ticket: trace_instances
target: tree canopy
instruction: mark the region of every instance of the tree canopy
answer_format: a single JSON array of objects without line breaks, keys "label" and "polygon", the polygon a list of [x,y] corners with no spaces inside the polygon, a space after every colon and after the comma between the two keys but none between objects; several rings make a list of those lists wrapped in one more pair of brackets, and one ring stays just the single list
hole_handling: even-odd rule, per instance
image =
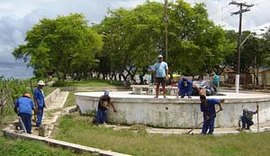
[{"label": "tree canopy", "polygon": [[102,39],[100,35],[89,27],[85,18],[82,14],[71,14],[68,16],[59,16],[54,19],[46,19],[48,18],[41,19],[39,23],[33,26],[33,28],[27,32],[25,40],[27,44],[20,45],[14,50],[13,55],[18,59],[22,58],[27,61],[28,61],[28,65],[34,68],[34,74],[38,77],[42,77],[51,72],[56,73],[60,81],[66,78],[67,74],[70,74],[76,70],[77,74],[85,69],[89,69],[93,65],[95,61],[95,55],[102,46]]},{"label": "tree canopy", "polygon": [[[98,24],[91,26],[90,27],[82,14],[71,14],[68,16],[59,16],[54,19],[50,19],[46,18],[42,19],[28,31],[26,35],[25,44],[20,45],[14,50],[13,55],[18,59],[24,59],[28,64],[34,68],[34,72],[36,76],[45,76],[48,72],[56,73],[60,80],[65,79],[67,75],[76,76],[83,78],[88,78],[91,73],[96,72],[104,78],[112,78],[120,80],[134,79],[135,74],[144,75],[148,72],[148,67],[154,64],[159,54],[165,55],[165,23],[168,27],[168,58],[164,61],[168,62],[169,68],[171,73],[177,73],[187,75],[201,75],[212,70],[218,65],[228,65],[234,68],[236,67],[236,48],[237,34],[233,31],[226,31],[209,19],[206,7],[203,3],[198,3],[192,6],[183,0],[179,0],[168,4],[167,12],[167,16],[164,15],[164,4],[157,2],[147,1],[143,4],[131,9],[120,8],[115,10],[109,10],[107,16]],[[242,47],[241,71],[245,72],[251,67],[257,67],[266,63],[270,55],[266,51],[270,39],[268,30],[263,39],[253,36],[247,39]],[[251,32],[245,32],[243,38]]]},{"label": "tree canopy", "polygon": [[[155,63],[158,54],[164,54],[164,32],[165,30],[164,15],[163,11],[164,7],[162,3],[152,2],[147,1],[144,5],[140,5],[133,9],[125,9],[121,8],[110,12],[98,26],[98,31],[103,34],[104,47],[102,55],[110,61],[111,69],[121,73],[125,71],[127,73],[132,77],[132,72],[138,72],[144,74],[147,72],[147,67]],[[169,45],[167,61],[169,65],[171,73],[176,72],[192,75],[195,75],[203,73],[212,68],[217,64],[220,64],[226,56],[233,52],[234,46],[226,37],[226,33],[221,27],[217,26],[209,19],[205,5],[200,3],[193,6],[181,0],[179,0],[174,3],[170,3],[168,9],[168,41]]]}]

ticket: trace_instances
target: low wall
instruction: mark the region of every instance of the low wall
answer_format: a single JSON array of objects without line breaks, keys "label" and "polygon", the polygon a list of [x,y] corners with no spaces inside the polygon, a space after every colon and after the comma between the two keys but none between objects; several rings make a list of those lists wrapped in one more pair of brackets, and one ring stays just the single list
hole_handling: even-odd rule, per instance
[{"label": "low wall", "polygon": [[[141,95],[135,95],[125,92],[110,92],[111,100],[114,104],[117,110],[117,114],[110,110],[108,112],[108,121],[113,123],[132,124],[143,124],[156,127],[186,128],[191,128],[203,121],[201,112],[200,111],[200,102],[199,97],[194,97],[191,99],[177,99],[173,97],[155,99],[153,96]],[[221,98],[225,99],[225,103],[223,106],[224,110],[217,114],[216,123],[216,127],[232,127],[237,125],[239,117],[242,113],[243,108],[249,108],[256,109],[256,105],[258,104],[260,108],[259,112],[260,122],[264,122],[270,120],[270,95],[252,94],[233,94],[231,93],[226,96],[211,96],[211,98]],[[102,94],[102,92],[90,92],[88,93],[75,93],[76,97],[76,103],[79,107],[82,114],[90,113],[96,111],[99,98]],[[256,115],[253,115],[254,123],[257,123]]]},{"label": "low wall", "polygon": [[58,88],[56,89],[50,93],[50,94],[45,97],[45,103],[48,104],[52,103],[61,92],[62,91]]},{"label": "low wall", "polygon": [[[7,136],[16,139],[22,139],[33,140],[43,142],[50,146],[56,147],[60,147],[65,149],[69,149],[75,152],[80,153],[86,152],[88,153],[92,153],[93,155],[104,156],[131,156],[129,155],[111,151],[94,148],[77,144],[54,139],[47,138],[39,136],[31,135],[33,134],[21,133],[23,134],[18,133],[8,127],[3,130],[4,134],[4,136]],[[34,153],[33,155],[35,155]]]}]

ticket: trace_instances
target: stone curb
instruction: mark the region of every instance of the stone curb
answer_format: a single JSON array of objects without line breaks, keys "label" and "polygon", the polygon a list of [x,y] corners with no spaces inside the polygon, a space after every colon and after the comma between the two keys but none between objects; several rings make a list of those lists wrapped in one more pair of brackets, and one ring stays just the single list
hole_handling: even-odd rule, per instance
[{"label": "stone curb", "polygon": [[51,146],[55,146],[64,148],[69,149],[76,152],[81,153],[85,152],[92,153],[96,153],[103,156],[131,156],[127,154],[125,154],[109,151],[103,150],[96,148],[89,147],[77,144],[67,142],[54,139],[47,138],[34,135],[25,133],[17,133],[13,130],[11,130],[8,126],[7,128],[3,129],[4,136],[8,136],[12,138],[21,139],[34,140],[43,142]]}]

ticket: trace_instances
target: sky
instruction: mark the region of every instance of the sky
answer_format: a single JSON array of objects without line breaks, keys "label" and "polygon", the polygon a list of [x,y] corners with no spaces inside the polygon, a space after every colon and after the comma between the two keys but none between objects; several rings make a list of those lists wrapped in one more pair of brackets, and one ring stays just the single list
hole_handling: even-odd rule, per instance
[{"label": "sky", "polygon": [[[68,15],[71,13],[83,13],[86,17],[89,23],[99,23],[106,15],[109,9],[116,9],[120,7],[129,8],[133,8],[140,4],[144,4],[145,0],[1,0],[0,5],[0,76],[19,78],[25,78],[33,76],[31,68],[27,68],[27,65],[21,61],[14,58],[12,52],[17,46],[24,43],[25,33],[42,18],[54,18],[60,15]],[[239,10],[238,6],[230,5],[231,0],[185,0],[192,5],[196,3],[205,3],[208,11],[209,17],[212,20],[217,24],[227,29],[232,29],[237,30],[238,28],[239,16],[231,16],[231,13]],[[254,6],[250,8],[250,11],[243,14],[243,30],[257,31],[260,29],[270,26],[270,0],[236,0],[236,2],[247,2],[247,4],[254,4]],[[151,1],[164,2],[164,0],[149,0]],[[167,0],[170,2],[175,2],[175,0]]]}]

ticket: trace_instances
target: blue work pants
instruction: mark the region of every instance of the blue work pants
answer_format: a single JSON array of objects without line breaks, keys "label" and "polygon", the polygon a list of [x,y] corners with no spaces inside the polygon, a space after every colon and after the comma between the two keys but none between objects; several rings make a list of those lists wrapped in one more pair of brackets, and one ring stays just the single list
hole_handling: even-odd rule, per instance
[{"label": "blue work pants", "polygon": [[[215,117],[211,117],[211,119],[210,117],[207,121],[205,117],[204,119],[204,124],[203,122],[202,132],[200,133],[204,134],[213,134],[214,130]],[[208,133],[207,132],[208,130]]]},{"label": "blue work pants", "polygon": [[21,118],[26,129],[27,133],[31,134],[31,131],[32,127],[31,120],[32,115],[30,114],[24,113],[20,113],[19,115]]},{"label": "blue work pants", "polygon": [[107,110],[98,109],[96,117],[97,123],[98,124],[104,124],[106,122],[107,118]]},{"label": "blue work pants", "polygon": [[244,116],[241,117],[242,124],[242,128],[244,129],[248,129],[249,130],[251,125],[253,125],[254,124],[252,120],[249,119]]},{"label": "blue work pants", "polygon": [[37,117],[36,126],[39,127],[40,127],[40,126],[42,123],[43,114],[44,108],[42,107],[38,107],[37,113]]}]

